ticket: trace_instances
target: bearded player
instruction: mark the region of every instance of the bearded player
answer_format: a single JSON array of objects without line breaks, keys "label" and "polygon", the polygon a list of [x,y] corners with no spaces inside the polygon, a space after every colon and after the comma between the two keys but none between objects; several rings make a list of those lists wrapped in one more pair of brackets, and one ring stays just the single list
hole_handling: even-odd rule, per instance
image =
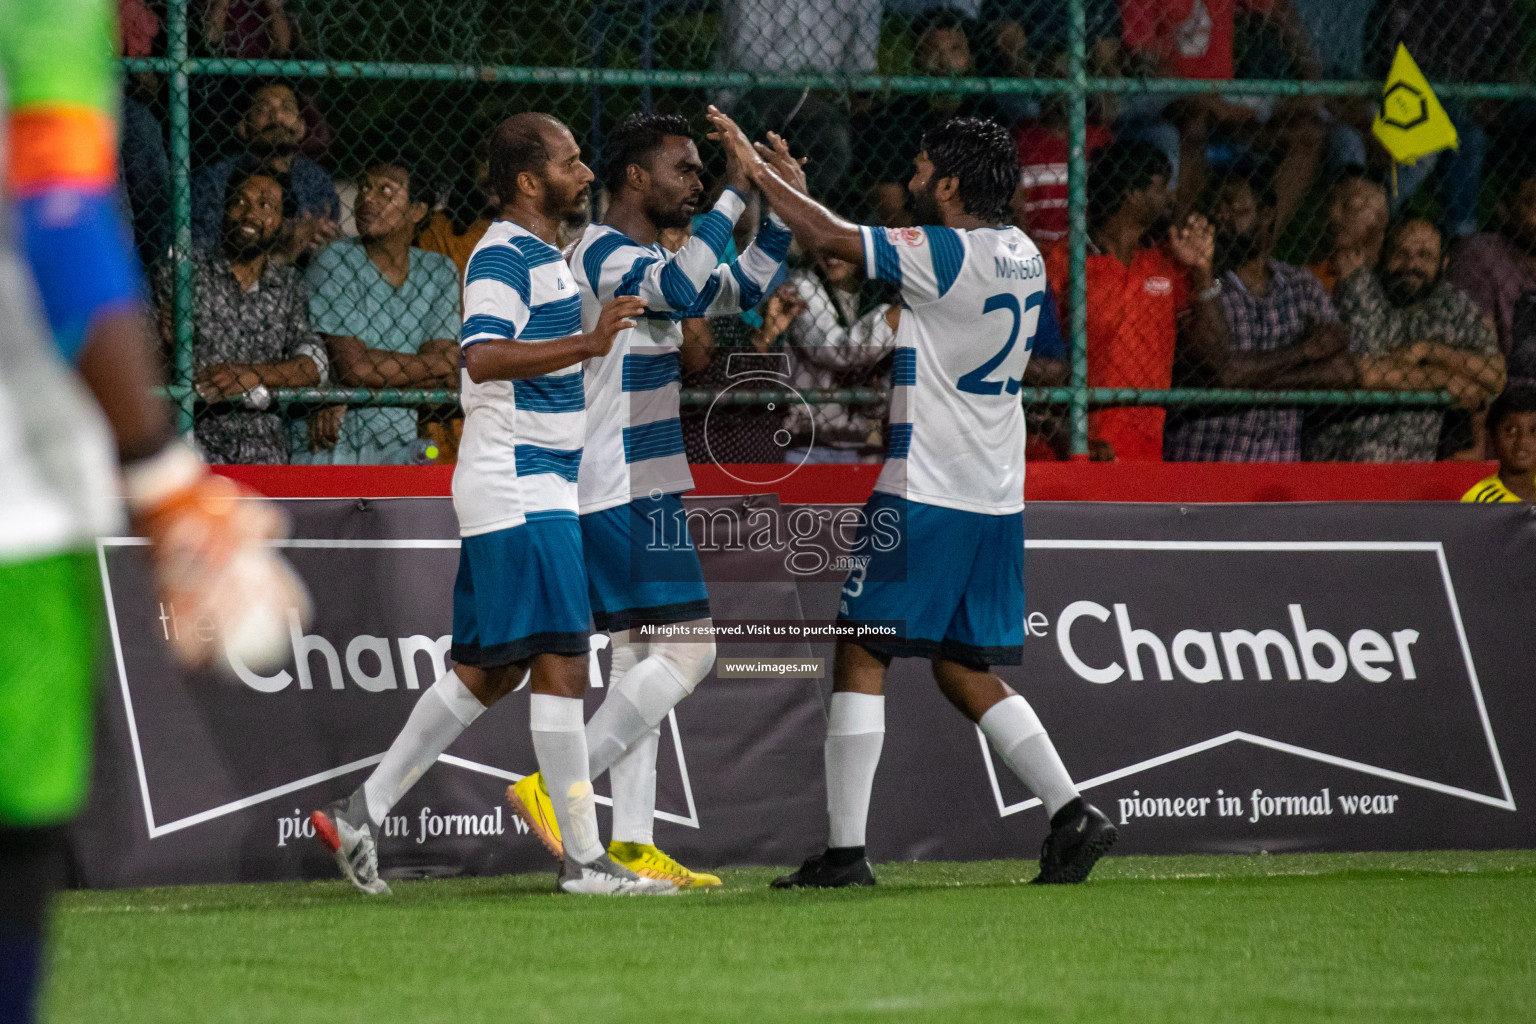
[{"label": "bearded player", "polygon": [[[610,857],[643,876],[672,880],[682,887],[718,886],[718,876],[690,870],[656,847],[653,835],[659,724],[707,675],[715,658],[704,577],[686,525],[680,494],[695,487],[684,450],[679,401],[683,319],[732,313],[756,307],[782,265],[791,240],[787,226],[770,215],[739,259],[724,263],[725,251],[751,186],[739,161],[728,159],[725,191],[675,255],[657,244],[661,231],[688,227],[703,194],[701,159],[686,120],[676,116],[637,113],[623,123],[605,140],[610,158],[603,178],[610,200],[603,223],[591,224],[569,257],[589,323],[612,298],[634,294],[645,302],[645,318],[618,335],[610,352],[586,363],[587,432],[578,483],[583,541],[594,624],[611,635],[612,661],[606,699],[586,727],[591,777],[609,771],[614,809]],[[512,806],[558,857],[563,843],[541,776],[530,776],[508,789]],[[643,641],[637,634],[639,624],[687,623],[696,639]]]},{"label": "bearded player", "polygon": [[[906,624],[901,638],[838,643],[825,753],[830,831],[828,848],[773,884],[776,888],[872,885],[876,881],[865,852],[865,828],[872,784],[884,736],[883,676],[893,657],[926,657],[941,690],[962,714],[977,723],[1001,758],[1041,800],[1051,821],[1036,883],[1081,882],[1117,836],[1104,814],[1082,800],[1032,707],[990,670],[997,664],[1021,664],[1023,635],[1023,501],[1025,426],[1019,391],[1045,296],[1044,266],[1034,242],[1007,221],[1018,174],[1016,150],[1008,131],[989,121],[959,117],[926,134],[909,187],[918,228],[890,229],[851,225],[801,193],[785,179],[798,167],[777,135],[755,152],[732,120],[712,108],[710,120],[808,252],[862,263],[870,277],[900,286],[904,300],[897,329],[887,456],[853,550],[869,560],[851,571],[842,593],[839,621],[854,625],[896,621]],[[894,529],[900,538],[896,545],[874,545],[872,533]]]},{"label": "bearded player", "polygon": [[[576,280],[555,244],[560,225],[586,214],[593,178],[570,131],[552,116],[529,113],[505,120],[491,140],[491,182],[504,207],[467,265],[462,335],[466,421],[453,488],[463,541],[454,598],[454,666],[425,693],[377,769],[348,799],[311,815],[320,841],[333,851],[344,874],[366,893],[389,892],[377,873],[377,830],[389,810],[463,730],[531,673],[530,719],[539,773],[554,800],[544,797],[545,832],[564,838],[559,886],[565,892],[603,894],[676,892],[676,878],[641,877],[612,858],[599,841],[583,703],[588,670],[590,608],[579,521],[577,480],[588,430],[583,366],[608,354],[617,334],[634,329],[646,300],[623,292],[601,307],[585,311]],[[664,288],[694,296],[716,275],[717,256],[707,241],[696,240],[667,264],[638,268],[644,295]]]},{"label": "bearded player", "polygon": [[[109,0],[9,0],[0,7],[0,86],[9,116],[0,230],[0,1021],[30,1019],[48,898],[67,872],[62,830],[85,802],[89,776],[95,660],[103,605],[95,538],[121,531],[124,503],[132,528],[147,536],[161,599],[191,617],[211,620],[218,641],[254,666],[281,662],[288,608],[307,616],[307,596],[284,563],[260,544],[276,534],[281,519],[269,506],[209,472],[196,452],[175,438],[164,403],[154,396],[153,338],[126,227],[116,211],[116,10]],[[189,638],[175,650],[189,666],[208,666],[219,645]]]}]

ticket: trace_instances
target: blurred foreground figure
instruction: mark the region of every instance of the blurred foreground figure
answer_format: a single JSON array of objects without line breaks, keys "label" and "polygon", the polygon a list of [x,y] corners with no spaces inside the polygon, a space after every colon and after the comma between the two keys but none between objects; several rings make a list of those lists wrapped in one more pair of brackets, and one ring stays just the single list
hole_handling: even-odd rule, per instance
[{"label": "blurred foreground figure", "polygon": [[176,654],[194,668],[210,665],[219,649],[254,666],[280,658],[288,608],[307,614],[307,597],[286,564],[259,544],[277,534],[281,520],[270,507],[209,473],[200,456],[173,435],[163,402],[154,395],[153,340],[116,194],[115,9],[107,0],[9,0],[0,10],[0,87],[8,114],[5,196],[0,209],[0,898],[0,1022],[27,1021],[32,1014],[48,898],[64,874],[63,826],[82,808],[88,786],[95,656],[102,603],[94,550],[96,537],[130,526],[149,537],[161,600],[215,622],[214,642],[183,641]]}]

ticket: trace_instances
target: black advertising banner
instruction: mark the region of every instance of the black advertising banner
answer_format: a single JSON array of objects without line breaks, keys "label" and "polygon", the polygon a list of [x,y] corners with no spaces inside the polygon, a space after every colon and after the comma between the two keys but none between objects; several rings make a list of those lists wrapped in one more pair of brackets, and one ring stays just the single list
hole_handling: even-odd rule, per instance
[{"label": "black advertising banner", "polygon": [[[1386,504],[1198,506],[1049,503],[1029,508],[1025,663],[999,673],[1033,704],[1086,795],[1122,828],[1121,853],[1524,847],[1536,843],[1536,678],[1536,515],[1528,507]],[[315,622],[291,627],[294,656],[282,670],[186,677],[171,666],[161,638],[200,629],[153,597],[137,541],[108,539],[99,548],[112,636],[103,679],[95,798],[74,837],[82,884],[94,887],[329,876],[335,869],[308,832],[307,811],[358,786],[446,662],[458,541],[447,498],[285,502],[296,527],[286,551],[315,594]],[[822,754],[832,649],[828,636],[862,512],[851,506],[780,505],[772,496],[687,499],[690,529],[700,548],[720,635],[717,671],[665,723],[658,775],[658,844],[699,866],[796,862],[825,842]],[[1046,827],[1041,807],[935,688],[925,663],[902,660],[888,674],[887,735],[870,815],[869,850],[876,860],[1033,856]],[[396,807],[385,827],[380,860],[386,876],[550,870],[550,858],[505,809],[504,787],[534,769],[524,689],[486,713]],[[607,637],[594,634],[588,710],[602,700]]]}]

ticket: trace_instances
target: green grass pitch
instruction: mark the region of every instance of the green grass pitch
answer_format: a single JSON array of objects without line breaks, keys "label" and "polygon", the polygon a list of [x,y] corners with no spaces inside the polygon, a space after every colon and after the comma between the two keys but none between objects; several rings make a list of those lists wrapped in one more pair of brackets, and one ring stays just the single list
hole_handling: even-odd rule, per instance
[{"label": "green grass pitch", "polygon": [[588,1022],[927,1021],[960,1024],[987,1021],[1195,1022],[1264,1021],[1536,1021],[1536,851],[1479,853],[1109,858],[1084,887],[1028,887],[1032,862],[885,864],[875,890],[769,893],[770,869],[724,871],[724,890],[646,900],[554,895],[551,874],[397,883],[392,898],[366,899],[341,882],[66,893],[57,905],[45,1022],[414,1022]]}]

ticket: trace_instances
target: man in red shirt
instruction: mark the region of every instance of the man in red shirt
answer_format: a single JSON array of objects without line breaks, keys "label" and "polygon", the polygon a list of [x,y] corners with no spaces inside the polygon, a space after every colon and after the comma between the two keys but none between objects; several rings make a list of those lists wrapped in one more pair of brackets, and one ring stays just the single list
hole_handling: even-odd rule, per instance
[{"label": "man in red shirt", "polygon": [[[1160,240],[1154,234],[1173,209],[1169,164],[1162,151],[1148,142],[1118,141],[1103,148],[1092,161],[1089,174],[1090,243],[1087,264],[1088,384],[1093,387],[1160,389],[1170,387],[1176,342],[1181,331],[1224,347],[1227,329],[1218,298],[1221,290],[1212,273],[1214,234],[1206,218],[1193,214]],[[1147,461],[1162,461],[1164,408],[1134,405],[1090,412],[1089,431],[1096,458]],[[1046,250],[1047,276],[1066,316],[1069,304],[1068,245],[1063,241]]]}]

